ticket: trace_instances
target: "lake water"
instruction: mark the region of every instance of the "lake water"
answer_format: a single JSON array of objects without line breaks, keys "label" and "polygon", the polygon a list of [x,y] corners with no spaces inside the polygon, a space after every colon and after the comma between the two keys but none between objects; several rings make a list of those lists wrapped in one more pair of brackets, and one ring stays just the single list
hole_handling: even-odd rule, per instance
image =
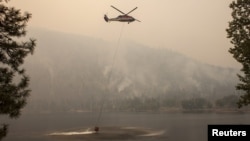
[{"label": "lake water", "polygon": [[[76,113],[44,114],[23,114],[19,119],[10,121],[9,130],[7,137],[3,139],[6,141],[48,141],[71,140],[94,140],[92,141],[101,140],[132,141],[135,140],[158,141],[207,141],[207,124],[250,124],[250,114],[227,114],[205,113],[193,114],[195,113],[104,113],[100,125],[100,133],[97,135],[84,135],[82,134],[94,125],[97,117],[95,114],[86,112],[87,113]],[[71,134],[70,136],[63,136],[64,133]],[[59,134],[56,137],[51,135],[55,133]],[[144,137],[144,129],[148,131]]]}]

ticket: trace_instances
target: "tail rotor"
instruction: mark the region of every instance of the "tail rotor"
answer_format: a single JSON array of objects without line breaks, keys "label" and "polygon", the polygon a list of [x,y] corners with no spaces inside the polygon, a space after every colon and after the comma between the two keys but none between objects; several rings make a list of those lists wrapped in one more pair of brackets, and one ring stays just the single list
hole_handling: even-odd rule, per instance
[{"label": "tail rotor", "polygon": [[104,18],[104,20],[107,22],[109,22],[109,19],[105,13]]}]

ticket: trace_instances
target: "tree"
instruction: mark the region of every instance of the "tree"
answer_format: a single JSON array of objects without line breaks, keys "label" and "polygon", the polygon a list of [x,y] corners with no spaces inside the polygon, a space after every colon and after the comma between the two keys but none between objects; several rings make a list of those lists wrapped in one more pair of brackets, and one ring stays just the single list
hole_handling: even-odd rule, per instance
[{"label": "tree", "polygon": [[201,98],[197,97],[199,98],[194,98],[186,100],[183,100],[181,103],[181,104],[183,108],[183,109],[188,110],[200,110],[207,109],[212,107],[212,104],[210,102],[203,98]]},{"label": "tree", "polygon": [[236,108],[237,106],[237,104],[236,104],[238,100],[238,97],[235,95],[227,95],[229,96],[224,96],[223,98],[216,100],[215,104],[216,104],[217,107],[224,108]]},{"label": "tree", "polygon": [[[25,106],[27,97],[30,93],[30,89],[28,87],[29,83],[29,79],[26,74],[25,69],[20,66],[24,63],[24,58],[29,54],[33,54],[34,49],[35,45],[35,39],[30,39],[27,41],[21,41],[20,37],[26,36],[26,25],[28,21],[31,17],[31,13],[25,13],[23,14],[18,10],[13,7],[9,7],[5,6],[9,0],[0,0],[0,115],[6,115],[11,118],[18,118],[21,112],[21,109]],[[2,124],[1,122],[0,129],[0,141],[7,133],[7,124]]]},{"label": "tree", "polygon": [[240,70],[244,73],[242,74],[237,74],[240,82],[237,84],[236,88],[237,90],[241,90],[243,91],[243,95],[242,95],[237,103],[239,108],[246,105],[250,104],[250,1],[248,0],[235,0],[237,1],[233,1],[230,5],[231,10],[232,8],[232,15],[233,19],[229,24],[229,28],[227,29],[226,30],[228,34],[228,38],[231,38],[231,42],[234,46],[235,47],[229,49],[229,51],[238,62],[242,64],[242,69]]}]

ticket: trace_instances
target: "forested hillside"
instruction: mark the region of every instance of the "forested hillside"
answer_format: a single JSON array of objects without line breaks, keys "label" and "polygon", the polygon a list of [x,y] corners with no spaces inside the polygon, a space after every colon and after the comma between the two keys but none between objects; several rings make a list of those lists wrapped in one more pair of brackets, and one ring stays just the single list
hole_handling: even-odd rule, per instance
[{"label": "forested hillside", "polygon": [[203,98],[213,106],[217,100],[230,95],[237,95],[234,87],[237,81],[236,74],[238,70],[230,68],[225,68],[209,65],[187,57],[181,54],[167,49],[151,47],[136,43],[121,40],[113,68],[112,70],[113,56],[118,43],[112,43],[87,37],[50,31],[33,30],[31,33],[38,39],[38,47],[34,55],[28,59],[25,65],[31,78],[31,84],[32,94],[29,100],[27,110],[42,111],[69,111],[76,110],[89,111],[99,108],[101,101],[104,101],[106,110],[121,110],[125,111],[136,110],[157,110],[163,107],[181,107],[183,101],[196,98]]}]

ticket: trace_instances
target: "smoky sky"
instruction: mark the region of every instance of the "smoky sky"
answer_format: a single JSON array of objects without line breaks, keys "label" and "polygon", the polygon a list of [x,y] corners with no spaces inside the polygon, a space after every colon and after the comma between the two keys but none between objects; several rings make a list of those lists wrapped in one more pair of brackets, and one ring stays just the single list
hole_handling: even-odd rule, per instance
[{"label": "smoky sky", "polygon": [[[213,0],[127,0],[75,0],[71,1],[67,0],[45,0],[41,1],[37,0],[20,0],[16,1],[12,0],[7,4],[13,6],[25,11],[32,13],[32,18],[28,24],[28,27],[49,29],[67,33],[72,33],[87,36],[116,43],[120,34],[121,36],[121,41],[131,41],[157,48],[167,48],[179,52],[204,63],[225,67],[239,67],[239,65],[228,52],[228,48],[232,47],[225,31],[231,18],[231,9],[228,7],[231,1]],[[141,21],[128,24],[116,22],[106,23],[103,19],[104,14],[106,14],[110,17],[115,17],[121,14],[109,6],[113,5],[125,13],[136,7],[139,8],[130,14],[130,15]],[[121,28],[125,28],[122,30],[122,35],[121,33]]]}]

